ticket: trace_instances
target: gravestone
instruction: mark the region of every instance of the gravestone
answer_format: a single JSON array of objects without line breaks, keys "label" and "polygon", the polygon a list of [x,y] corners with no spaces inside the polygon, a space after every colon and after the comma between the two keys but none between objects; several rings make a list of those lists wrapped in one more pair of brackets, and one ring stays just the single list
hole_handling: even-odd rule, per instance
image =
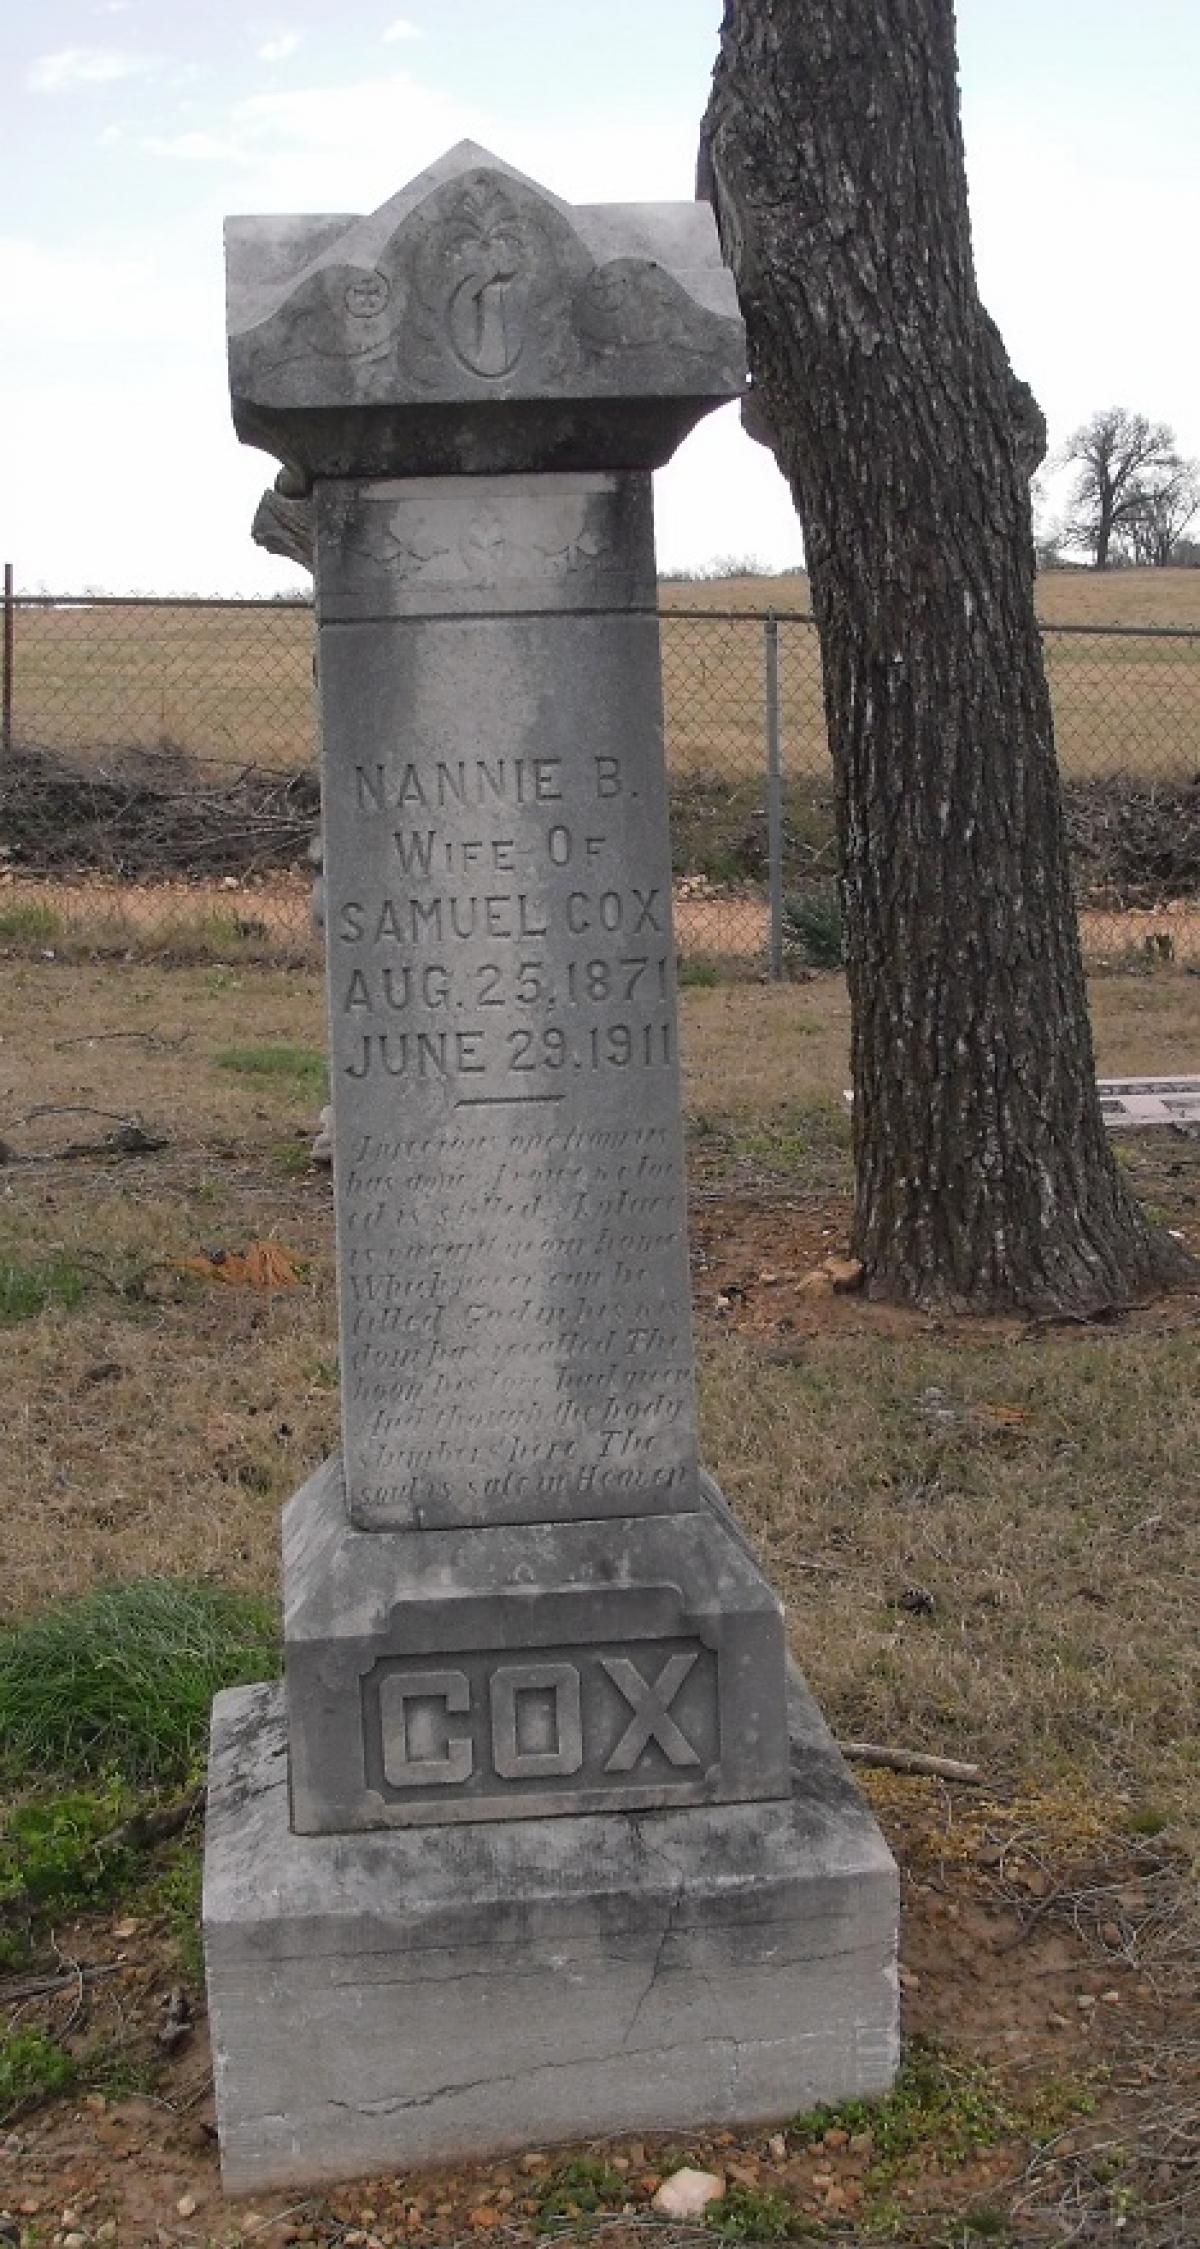
[{"label": "gravestone", "polygon": [[1200,1126],[1200,1076],[1169,1077],[1098,1081],[1097,1089],[1102,1114],[1110,1131],[1171,1127],[1194,1131]]},{"label": "gravestone", "polygon": [[285,2186],[573,2137],[757,2120],[888,2086],[896,2060],[896,1877],[890,1856],[786,1654],[781,1606],[697,1456],[650,475],[700,416],[745,388],[742,332],[706,205],[571,207],[466,143],[369,218],[239,219],[228,224],[230,361],[235,427],[313,489],[343,1443],[285,1511],[285,1685],[222,1695],[214,1715],[204,1922],[223,2168],[230,2189]]}]

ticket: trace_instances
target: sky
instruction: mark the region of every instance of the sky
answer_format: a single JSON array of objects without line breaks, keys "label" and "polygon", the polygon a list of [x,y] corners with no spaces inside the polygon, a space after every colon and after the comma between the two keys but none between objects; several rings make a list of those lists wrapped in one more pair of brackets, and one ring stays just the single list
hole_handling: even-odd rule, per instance
[{"label": "sky", "polygon": [[[570,201],[689,198],[721,0],[402,0],[403,15],[386,0],[130,0],[9,0],[0,11],[0,144],[5,152],[0,228],[0,547],[25,591],[279,592],[302,583],[294,567],[251,546],[248,523],[275,464],[233,437],[225,374],[221,219],[229,211],[370,211],[458,139],[470,136]],[[960,63],[976,257],[982,294],[1047,415],[1054,447],[1097,408],[1119,403],[1172,423],[1185,453],[1200,454],[1200,295],[1193,282],[1200,231],[1200,0],[959,0]],[[780,569],[801,561],[801,538],[784,481],[728,408],[701,425],[656,482],[660,561],[669,568],[746,555]]]}]

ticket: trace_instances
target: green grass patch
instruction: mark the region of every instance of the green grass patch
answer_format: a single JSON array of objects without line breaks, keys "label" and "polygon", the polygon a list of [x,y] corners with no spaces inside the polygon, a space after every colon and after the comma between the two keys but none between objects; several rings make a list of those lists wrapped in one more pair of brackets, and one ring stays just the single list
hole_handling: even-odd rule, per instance
[{"label": "green grass patch", "polygon": [[25,943],[47,943],[61,936],[62,926],[60,916],[52,907],[40,901],[18,900],[0,907],[0,942]]},{"label": "green grass patch", "polygon": [[[169,914],[153,928],[123,931],[126,950],[147,961],[160,960],[176,965],[202,966],[215,962],[219,973],[233,963],[251,961],[268,946],[269,932],[265,923],[253,917],[219,909],[181,917],[176,913]],[[121,924],[111,934],[118,935]]]},{"label": "green grass patch", "polygon": [[735,1151],[772,1170],[812,1180],[814,1175],[835,1185],[843,1171],[849,1184],[848,1161],[851,1143],[851,1121],[843,1103],[827,1100],[815,1100],[788,1106],[774,1115],[768,1115],[751,1128],[734,1131]]},{"label": "green grass patch", "polygon": [[76,1309],[87,1299],[94,1285],[94,1276],[68,1256],[58,1253],[38,1259],[22,1260],[12,1256],[0,1256],[0,1326],[12,1326],[36,1318],[51,1308]]},{"label": "green grass patch", "polygon": [[63,2092],[75,2082],[78,2067],[71,2055],[55,2040],[34,2029],[19,2029],[0,2037],[0,2124],[4,2122],[25,2106]]},{"label": "green grass patch", "polygon": [[203,1987],[204,1965],[201,1925],[201,1907],[203,1872],[202,1844],[198,1834],[185,1840],[178,1850],[174,1861],[142,1896],[148,1911],[165,1913],[179,1957],[181,1969],[190,1982]]},{"label": "green grass patch", "polygon": [[156,1787],[181,1781],[204,1751],[212,1699],[218,1689],[275,1675],[280,1661],[274,1611],[263,1601],[187,1581],[150,1577],[98,1590],[39,1614],[0,1635],[0,1775],[19,1786],[55,1775],[78,1781],[115,1773],[129,1787]]},{"label": "green grass patch", "polygon": [[795,2119],[789,2129],[800,2141],[815,2144],[833,2127],[855,2134],[870,2132],[874,2141],[877,2177],[884,2176],[924,2149],[935,2147],[941,2161],[957,2162],[1001,2140],[1019,2127],[1016,2114],[1001,2095],[992,2074],[984,2064],[953,2057],[933,2044],[917,2040],[908,2048],[892,2089],[881,2102],[851,2101],[834,2108],[820,2108]]},{"label": "green grass patch", "polygon": [[812,2224],[785,2195],[775,2191],[749,2188],[736,2184],[729,2188],[721,2200],[710,2205],[706,2214],[708,2229],[727,2240],[754,2243],[796,2239],[812,2233]]},{"label": "green grass patch", "polygon": [[313,1173],[312,1139],[276,1142],[270,1150],[270,1160],[272,1171],[278,1176],[287,1180],[308,1176]]},{"label": "green grass patch", "polygon": [[607,2209],[620,2209],[629,2196],[628,2181],[599,2158],[579,2157],[560,2164],[549,2174],[537,2194],[538,2204],[536,2222],[539,2231],[557,2228],[563,2220],[592,2215]]},{"label": "green grass patch", "polygon": [[934,2155],[942,2166],[958,2165],[987,2148],[1014,2137],[1048,2138],[1072,2117],[1092,2113],[1096,2101],[1084,2088],[1053,2080],[1018,2101],[1008,2096],[987,2064],[951,2054],[931,2041],[914,2040],[907,2050],[892,2090],[881,2102],[851,2101],[834,2108],[821,2108],[794,2119],[789,2129],[801,2142],[818,2143],[830,2128],[873,2135],[875,2157],[871,2177],[875,2185],[883,2185],[926,2155]]},{"label": "green grass patch", "polygon": [[216,1066],[225,1070],[259,1079],[283,1081],[292,1089],[323,1096],[327,1090],[328,1070],[326,1058],[320,1050],[282,1043],[220,1049],[213,1058]]},{"label": "green grass patch", "polygon": [[0,1836],[0,1916],[13,1911],[36,1916],[68,1908],[78,1910],[113,1894],[129,1871],[129,1853],[100,1851],[96,1846],[120,1824],[126,1808],[126,1794],[113,1777],[96,1788],[28,1799],[7,1813]]}]

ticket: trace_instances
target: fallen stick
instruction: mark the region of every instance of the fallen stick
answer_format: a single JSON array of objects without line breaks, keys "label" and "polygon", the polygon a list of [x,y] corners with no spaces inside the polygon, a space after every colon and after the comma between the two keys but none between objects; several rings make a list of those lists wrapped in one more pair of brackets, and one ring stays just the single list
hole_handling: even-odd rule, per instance
[{"label": "fallen stick", "polygon": [[190,1031],[186,1029],[178,1037],[172,1038],[147,1030],[107,1030],[83,1033],[55,1040],[53,1044],[56,1050],[64,1049],[81,1044],[89,1045],[109,1041],[126,1041],[143,1042],[150,1047],[162,1047],[177,1049],[184,1045],[190,1037]]},{"label": "fallen stick", "polygon": [[62,1990],[78,1987],[81,1977],[85,1984],[120,1972],[123,1962],[82,1965],[78,1971],[32,1979],[11,1985],[0,1986],[0,2007],[5,2007],[37,1997],[53,1995]]},{"label": "fallen stick", "polygon": [[136,1813],[128,1820],[98,1840],[95,1847],[98,1851],[113,1851],[125,1848],[148,1849],[179,1834],[204,1805],[206,1794],[205,1786],[201,1783],[171,1804]]},{"label": "fallen stick", "polygon": [[847,1760],[897,1772],[939,1778],[965,1785],[980,1785],[983,1779],[982,1769],[977,1765],[913,1750],[859,1742],[840,1742],[840,1752]]}]

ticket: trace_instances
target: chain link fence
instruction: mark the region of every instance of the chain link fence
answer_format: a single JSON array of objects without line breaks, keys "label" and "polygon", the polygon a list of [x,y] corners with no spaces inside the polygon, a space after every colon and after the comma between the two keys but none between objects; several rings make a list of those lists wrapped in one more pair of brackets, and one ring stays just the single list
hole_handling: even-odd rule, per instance
[{"label": "chain link fence", "polygon": [[[310,921],[311,844],[319,823],[311,607],[307,602],[10,597],[5,601],[0,792],[0,948],[193,959],[317,960]],[[678,940],[686,978],[728,973],[787,975],[794,964],[835,965],[840,951],[833,808],[816,631],[806,614],[674,606],[670,588],[661,623]],[[1200,958],[1200,631],[1053,626],[1044,631],[1085,949],[1093,963]]]}]

